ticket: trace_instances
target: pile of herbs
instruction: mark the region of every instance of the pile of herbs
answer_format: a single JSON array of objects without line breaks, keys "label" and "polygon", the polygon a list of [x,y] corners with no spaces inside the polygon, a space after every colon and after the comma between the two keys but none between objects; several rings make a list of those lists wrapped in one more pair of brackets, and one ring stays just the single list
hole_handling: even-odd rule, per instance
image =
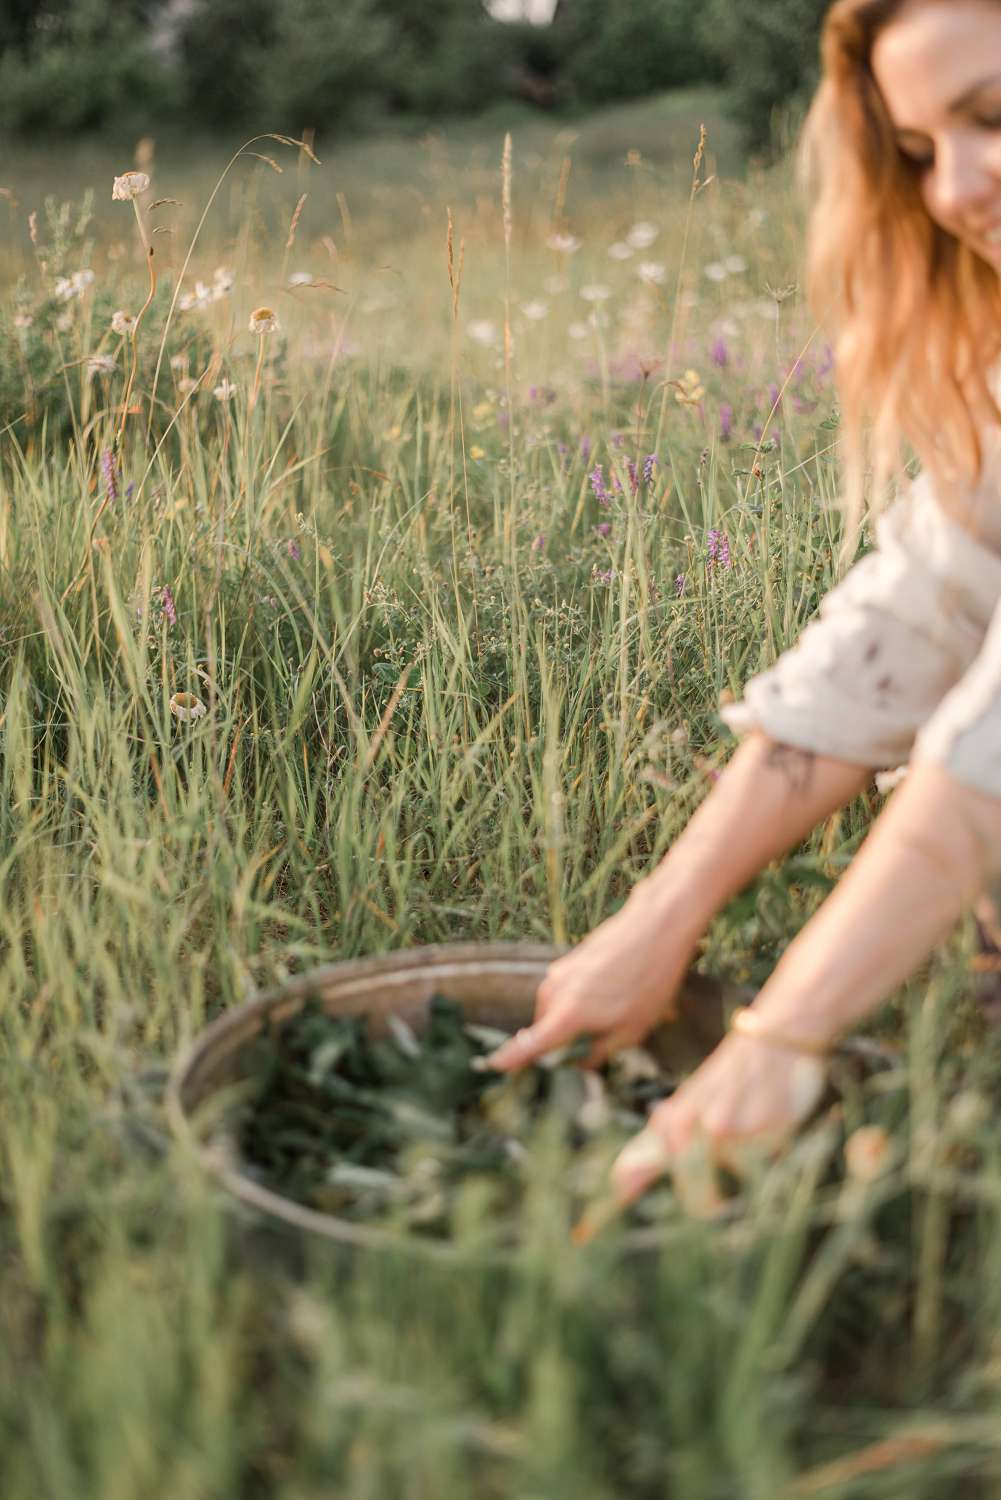
[{"label": "pile of herbs", "polygon": [[466,1021],[460,1006],[437,995],[430,1001],[426,1026],[419,1034],[397,1017],[390,1018],[386,1035],[372,1035],[367,1018],[330,1016],[312,999],[292,1019],[258,1038],[250,1065],[251,1081],[236,1135],[242,1168],[272,1190],[315,1209],[344,1218],[442,1237],[452,1233],[458,1203],[472,1187],[499,1235],[515,1235],[531,1149],[544,1133],[568,1154],[570,1190],[580,1203],[600,1188],[616,1151],[645,1121],[650,1106],[674,1089],[649,1052],[636,1048],[620,1054],[600,1073],[572,1065],[590,1046],[586,1041],[542,1065],[504,1076],[479,1063],[507,1034]]}]

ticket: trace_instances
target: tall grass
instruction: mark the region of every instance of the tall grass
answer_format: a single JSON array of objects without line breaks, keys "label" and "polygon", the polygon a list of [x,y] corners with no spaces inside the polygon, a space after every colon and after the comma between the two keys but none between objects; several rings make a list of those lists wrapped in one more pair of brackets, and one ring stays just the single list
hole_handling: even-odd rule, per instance
[{"label": "tall grass", "polygon": [[[784,173],[719,176],[711,147],[692,182],[693,114],[684,166],[618,157],[575,193],[566,138],[512,151],[510,269],[505,252],[498,130],[491,165],[445,140],[394,146],[395,201],[436,162],[417,225],[367,192],[356,160],[317,167],[289,156],[242,179],[240,223],[207,224],[190,269],[205,278],[224,260],[238,271],[232,292],[165,322],[189,240],[171,244],[150,324],[189,365],[167,366],[147,430],[155,342],[145,348],[112,499],[101,454],[111,446],[125,374],[87,376],[112,306],[139,307],[143,272],[109,203],[75,241],[66,218],[66,270],[94,236],[95,286],[64,307],[22,239],[2,338],[28,383],[4,439],[0,517],[0,983],[0,1449],[4,1500],[259,1497],[752,1497],[990,1494],[998,1471],[998,1155],[989,1120],[999,1061],[969,1002],[964,930],[881,1020],[903,1043],[899,1068],[859,1090],[748,1193],[741,1217],[715,1226],[669,1218],[644,1254],[628,1256],[615,1233],[571,1254],[559,1155],[540,1145],[521,1256],[504,1275],[278,1243],[234,1217],[185,1158],[164,1146],[158,1100],[166,1063],[211,1016],[260,986],[336,957],[459,938],[579,938],[610,913],[674,840],[730,752],[718,700],[793,641],[833,578],[836,412],[823,350],[794,294],[798,228]],[[758,984],[857,848],[879,804],[862,797],[733,903],[706,934],[699,966]],[[873,1185],[829,1179],[844,1133],[867,1120],[892,1130],[897,1157]],[[335,203],[339,170],[357,184],[330,222],[304,204],[293,243],[267,192]],[[278,306],[254,409],[250,308]],[[657,226],[657,240],[620,262],[605,253],[639,221]],[[29,389],[31,362],[55,351],[59,378]],[[710,530],[725,531],[732,564],[711,560]],[[153,192],[186,198],[164,161]],[[660,118],[630,113],[644,150]],[[176,694],[194,694],[207,712],[180,719]],[[286,285],[298,264],[332,287]],[[574,253],[546,246],[554,230],[583,241]],[[453,272],[448,286],[446,207],[454,208]],[[504,370],[505,285],[513,344]],[[109,198],[113,160],[94,183]]]}]

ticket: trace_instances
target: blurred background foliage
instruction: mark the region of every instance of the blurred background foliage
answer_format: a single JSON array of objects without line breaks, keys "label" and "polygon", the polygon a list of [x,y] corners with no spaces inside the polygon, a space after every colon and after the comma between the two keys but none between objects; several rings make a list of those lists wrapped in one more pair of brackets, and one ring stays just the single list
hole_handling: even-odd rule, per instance
[{"label": "blurred background foliage", "polygon": [[817,74],[817,35],[828,0],[559,0],[551,25],[497,20],[480,0],[259,0],[0,0],[0,130],[10,136],[63,136],[85,132],[121,133],[123,139],[172,122],[179,130],[314,129],[319,141],[392,123],[477,113],[516,98],[543,110],[571,115],[594,106],[702,83],[725,84],[748,148],[766,153],[780,141],[782,120],[803,105]]}]

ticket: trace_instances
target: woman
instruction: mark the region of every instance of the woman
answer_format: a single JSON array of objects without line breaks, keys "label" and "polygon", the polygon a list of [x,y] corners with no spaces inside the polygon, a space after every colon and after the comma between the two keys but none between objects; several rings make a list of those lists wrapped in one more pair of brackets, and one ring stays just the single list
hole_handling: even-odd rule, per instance
[{"label": "woman", "polygon": [[[715,1163],[739,1170],[751,1155],[773,1151],[811,1111],[823,1088],[825,1051],[916,970],[972,903],[989,919],[989,889],[1001,874],[1001,417],[988,382],[1001,351],[1001,0],[837,0],[827,16],[822,41],[823,78],[805,127],[800,166],[814,193],[808,256],[810,302],[835,343],[847,467],[848,546],[853,552],[862,505],[863,415],[871,419],[877,498],[897,479],[905,491],[877,521],[875,546],[830,593],[794,648],[746,686],[743,701],[723,709],[724,721],[745,739],[715,787],[657,869],[636,887],[623,909],[550,967],[538,991],[535,1022],[494,1054],[497,1068],[515,1069],[582,1032],[597,1036],[594,1061],[636,1041],[671,1012],[673,999],[711,916],[760,870],[864,789],[876,769],[911,763],[844,878],[784,954],[750,1010],[621,1154],[614,1172],[618,1197],[630,1201],[666,1170],[690,1209],[709,1212],[718,1202]],[[924,472],[909,485],[901,463],[902,438],[918,453]]]}]

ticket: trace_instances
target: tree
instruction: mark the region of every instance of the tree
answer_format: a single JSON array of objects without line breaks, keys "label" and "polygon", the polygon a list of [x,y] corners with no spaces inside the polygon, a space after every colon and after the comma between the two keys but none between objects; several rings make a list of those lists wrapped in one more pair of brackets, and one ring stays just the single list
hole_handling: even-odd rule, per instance
[{"label": "tree", "polygon": [[770,0],[766,6],[759,0],[701,0],[698,27],[704,45],[714,53],[730,87],[731,112],[742,127],[747,148],[766,152],[776,147],[775,129],[780,109],[793,114],[803,109],[816,85],[819,73],[819,38],[824,14],[831,0]]}]

